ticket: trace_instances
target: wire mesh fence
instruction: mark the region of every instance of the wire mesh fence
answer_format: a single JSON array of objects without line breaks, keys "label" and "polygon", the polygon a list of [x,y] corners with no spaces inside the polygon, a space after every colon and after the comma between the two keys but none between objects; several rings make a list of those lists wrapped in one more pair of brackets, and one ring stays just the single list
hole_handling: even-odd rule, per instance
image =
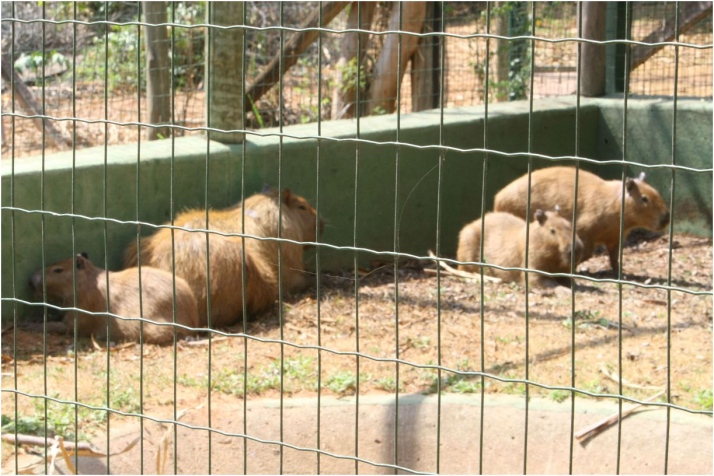
[{"label": "wire mesh fence", "polygon": [[[15,23],[15,70],[34,96],[43,95],[46,112],[54,117],[72,117],[72,105],[86,119],[129,122],[146,109],[145,45],[139,42],[139,26],[121,23],[142,21],[137,2],[114,3],[102,7],[79,4],[76,18],[87,23],[78,25],[75,42],[71,23]],[[495,40],[487,59],[483,38],[460,36],[486,33],[487,22],[495,35],[510,37],[530,33],[530,12],[513,10],[511,3],[493,7],[488,22],[484,2],[449,2],[442,13],[445,35],[444,96],[446,106],[470,106],[484,103],[486,65],[489,61],[489,100],[494,102],[528,98],[529,51],[524,42]],[[315,41],[296,57],[296,64],[284,73],[282,119],[284,125],[328,120],[344,114],[337,103],[341,87],[336,80],[353,81],[347,77],[356,73],[355,63],[340,63],[340,49],[350,10],[342,9],[326,26],[338,33],[323,33],[320,52]],[[205,28],[188,28],[206,22],[205,5],[199,2],[175,2],[166,15],[174,26],[175,43],[173,47],[176,119],[178,124],[196,128],[205,123],[203,76],[205,48]],[[281,4],[270,2],[247,2],[245,24],[255,28],[246,31],[246,82],[254,86],[267,65],[280,56],[280,28],[301,28],[317,18],[317,3]],[[535,42],[533,97],[538,98],[575,94],[577,48],[572,42]],[[672,95],[674,46],[665,46],[632,70],[629,90],[632,95]],[[679,95],[707,98],[711,96],[712,59],[709,50],[682,49],[679,54]],[[571,2],[551,3],[537,4],[533,34],[542,39],[577,38],[576,4]],[[657,40],[656,32],[674,22],[674,3],[643,2],[632,5],[631,40]],[[278,89],[272,88],[248,109],[245,126],[254,130],[279,125]],[[23,137],[15,152],[16,156],[35,155],[43,149],[31,120],[18,118],[15,122],[15,137]],[[412,78],[415,73],[440,75],[437,65],[408,63],[402,83],[401,106],[403,112],[414,112],[413,97]],[[711,43],[711,12],[696,17],[681,35],[680,42],[694,44]],[[364,99],[370,76],[386,35],[365,37],[362,87]],[[371,7],[361,28],[377,33],[389,30],[390,3]],[[104,144],[102,124],[78,124],[76,145],[83,147]],[[27,20],[42,19],[41,4],[22,2],[15,4],[15,16],[10,3],[3,5],[3,16]],[[46,19],[59,22],[73,20],[75,13],[67,3],[44,5]],[[136,141],[135,130],[108,125],[109,145]],[[440,28],[440,9],[431,6],[424,19],[425,29]],[[8,109],[11,99],[7,78],[3,78],[3,109]],[[68,121],[56,124],[68,141]],[[3,36],[9,38],[9,22],[3,23]],[[323,92],[322,104],[316,104],[318,86]],[[519,44],[521,59],[509,46]],[[436,96],[432,91],[428,108],[434,107]],[[5,117],[3,130],[8,134],[11,126]],[[109,25],[92,24],[92,20],[114,22]],[[43,93],[39,78],[44,66]]]},{"label": "wire mesh fence", "polygon": [[[674,233],[691,216],[711,226],[711,203],[699,196],[696,210],[677,205],[687,188],[706,191],[712,175],[711,155],[687,156],[679,146],[700,130],[679,111],[696,112],[681,96],[711,99],[711,5],[690,13],[682,4],[637,3],[624,9],[625,36],[607,44],[626,47],[620,66],[631,64],[642,49],[658,50],[622,75],[628,90],[596,118],[582,105],[582,4],[567,2],[423,2],[417,34],[391,34],[411,28],[405,3],[245,2],[241,119],[247,142],[234,146],[225,168],[219,143],[202,141],[197,160],[184,155],[182,135],[205,136],[212,90],[205,68],[213,34],[204,2],[169,2],[166,13],[171,75],[169,140],[148,142],[146,27],[144,3],[3,3],[3,7],[3,338],[3,432],[15,445],[3,456],[3,470],[47,472],[66,449],[92,439],[104,446],[83,449],[99,458],[106,472],[407,472],[411,473],[548,471],[538,460],[559,445],[558,472],[586,471],[587,447],[577,445],[600,431],[578,412],[592,400],[617,405],[601,408],[623,418],[630,402],[667,412],[657,425],[637,420],[663,452],[654,462],[663,472],[701,468],[686,450],[708,438],[689,426],[679,426],[673,415],[711,415],[711,238]],[[554,270],[535,264],[544,245],[533,246],[533,230],[555,218],[542,213],[495,243],[500,250],[525,229],[517,261],[481,259],[488,247],[485,237],[476,259],[455,259],[460,227],[482,216],[475,235],[486,237],[486,218],[500,188],[527,170],[526,208],[538,208],[537,169],[566,162],[575,198],[591,187],[586,169],[612,180],[614,242],[582,264],[573,218],[589,204],[578,201],[574,211],[563,202],[565,265]],[[667,95],[659,128],[670,139],[649,163],[631,149],[658,140],[640,129],[637,97]],[[628,471],[632,437],[621,418],[608,440],[608,471]],[[382,54],[391,47],[398,53],[389,68],[395,79],[394,113],[373,100]],[[39,446],[55,441],[54,456],[27,461],[19,450],[18,435],[39,435]],[[563,117],[541,116],[535,99],[569,95],[572,106]],[[480,115],[479,123],[468,123],[467,142],[452,142],[450,124],[463,112]],[[408,124],[414,111],[436,109],[438,118],[422,129]],[[510,414],[490,405],[501,393],[513,396],[518,411]],[[562,420],[541,410],[538,397],[567,407]],[[627,210],[634,195],[648,206],[633,227]],[[100,290],[91,304],[85,299],[88,269]],[[184,293],[196,298],[195,316],[180,314],[192,304],[176,304]],[[516,274],[510,285],[486,279],[500,270]],[[167,168],[145,158],[145,151],[163,150]],[[80,154],[82,147],[105,146],[98,160]],[[114,159],[114,144],[128,144],[130,159]],[[26,268],[38,269],[28,280],[40,300],[28,299]],[[477,265],[475,276],[441,267]],[[636,226],[661,233],[657,235],[626,236]],[[535,293],[542,277],[562,284]],[[350,41],[362,61],[349,60],[344,48]],[[66,312],[64,335],[50,332]],[[702,441],[677,443],[688,430]],[[287,126],[316,123],[315,133]],[[52,264],[61,252],[73,257],[66,264]],[[520,117],[499,130],[498,117]],[[71,153],[71,162],[50,154],[63,149]],[[503,451],[491,452],[487,439],[503,444]],[[454,393],[477,397],[453,404]],[[169,273],[145,276],[150,265]],[[36,102],[22,100],[22,83]],[[273,86],[258,94],[262,79]],[[347,122],[355,134],[340,135]],[[91,260],[80,253],[89,242]],[[81,463],[77,452],[65,464]],[[269,80],[273,64],[281,74]]]}]

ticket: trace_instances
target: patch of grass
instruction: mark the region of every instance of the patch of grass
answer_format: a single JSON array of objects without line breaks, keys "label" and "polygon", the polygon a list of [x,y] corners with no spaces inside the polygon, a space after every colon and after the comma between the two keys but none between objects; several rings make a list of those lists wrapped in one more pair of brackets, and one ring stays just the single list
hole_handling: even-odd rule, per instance
[{"label": "patch of grass", "polygon": [[554,390],[549,393],[550,398],[558,403],[561,403],[570,397],[570,392],[563,390]]},{"label": "patch of grass", "polygon": [[[374,382],[376,387],[389,392],[394,392],[396,389],[396,382],[394,377],[385,377],[380,379],[379,379]],[[399,391],[403,391],[403,386],[401,380],[399,386]]]},{"label": "patch of grass", "polygon": [[106,419],[106,412],[99,410],[92,410],[82,407],[78,407],[77,414],[77,419],[75,423],[75,405],[65,404],[47,400],[47,418],[45,419],[44,399],[35,399],[33,403],[33,414],[19,416],[17,421],[6,415],[2,415],[2,433],[17,433],[40,436],[45,436],[45,431],[48,437],[61,436],[67,440],[74,439],[76,434],[80,440],[89,441],[95,432],[97,423],[104,423]]},{"label": "patch of grass", "polygon": [[695,394],[694,398],[694,402],[699,405],[702,409],[711,411],[713,408],[713,394],[712,389],[705,389]]},{"label": "patch of grass", "polygon": [[[250,394],[259,394],[269,390],[280,390],[281,380],[283,374],[283,392],[292,393],[303,390],[315,390],[317,383],[317,376],[313,358],[304,356],[284,358],[282,367],[279,359],[272,361],[268,366],[260,368],[257,372],[249,372],[245,384],[245,391]],[[212,374],[211,384],[213,389],[227,394],[242,397],[244,392],[244,372],[238,369],[222,368]],[[179,383],[192,387],[205,388],[208,384],[207,376],[200,380],[184,375],[179,378]]]},{"label": "patch of grass", "polygon": [[430,347],[431,343],[429,337],[424,336],[416,338],[408,337],[406,341],[406,346],[409,347],[419,349],[426,349]]},{"label": "patch of grass", "polygon": [[[325,387],[341,395],[351,395],[356,392],[357,382],[357,377],[354,373],[347,371],[340,371],[328,377],[325,383]],[[366,374],[360,373],[359,378],[360,382],[368,381],[371,377]]]},{"label": "patch of grass", "polygon": [[140,404],[138,392],[132,387],[128,386],[119,391],[114,390],[110,394],[111,404],[111,408],[130,413],[138,413],[140,410]]},{"label": "patch of grass", "polygon": [[[457,393],[475,393],[480,391],[481,387],[480,378],[469,375],[465,375],[443,370],[441,380],[441,392],[447,391]],[[435,370],[421,376],[431,382],[428,389],[423,393],[427,394],[436,393],[438,389],[438,372]],[[471,366],[467,358],[456,366],[458,371],[471,371]]]}]

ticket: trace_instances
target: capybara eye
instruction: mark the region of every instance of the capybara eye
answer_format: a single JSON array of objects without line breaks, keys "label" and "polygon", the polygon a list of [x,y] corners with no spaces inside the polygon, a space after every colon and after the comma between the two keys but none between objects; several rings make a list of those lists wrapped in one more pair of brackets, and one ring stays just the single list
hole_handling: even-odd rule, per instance
[{"label": "capybara eye", "polygon": [[556,233],[555,229],[553,228],[550,229],[551,234],[555,235]]},{"label": "capybara eye", "polygon": [[299,208],[301,210],[307,210],[306,206],[304,205],[300,205]]},{"label": "capybara eye", "polygon": [[642,201],[645,203],[648,203],[649,202],[649,198],[648,197],[643,195],[642,197]]},{"label": "capybara eye", "polygon": [[55,273],[62,273],[63,271],[63,269],[61,268],[54,268],[53,271]]}]

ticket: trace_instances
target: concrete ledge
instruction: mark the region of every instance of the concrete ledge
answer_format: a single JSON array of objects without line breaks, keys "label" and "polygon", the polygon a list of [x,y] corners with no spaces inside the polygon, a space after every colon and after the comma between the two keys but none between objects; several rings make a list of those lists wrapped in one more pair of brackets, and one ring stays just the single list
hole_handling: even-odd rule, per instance
[{"label": "concrete ledge", "polygon": [[[511,395],[487,395],[484,401],[482,437],[480,396],[444,394],[439,407],[436,395],[401,395],[397,421],[394,395],[360,396],[359,411],[353,398],[322,397],[318,411],[316,398],[285,399],[282,413],[278,400],[248,399],[244,428],[242,400],[215,395],[212,407],[212,427],[220,431],[246,434],[251,437],[271,441],[281,441],[306,449],[316,449],[318,422],[320,429],[320,449],[335,455],[355,457],[357,443],[359,458],[376,464],[397,465],[414,471],[437,472],[437,446],[439,450],[439,473],[447,474],[523,474],[525,465],[529,474],[616,474],[618,458],[618,427],[614,425],[585,443],[574,442],[570,469],[571,405],[540,398],[530,399],[527,432],[524,397]],[[636,412],[622,422],[619,471],[624,474],[650,474],[665,473],[666,412],[663,408]],[[712,422],[710,417],[671,411],[667,474],[712,474]],[[179,427],[177,433],[177,467],[182,474],[207,473],[209,454],[213,473],[243,472],[244,438],[213,434],[213,453],[209,453],[207,432]],[[276,474],[282,469],[285,474],[317,474],[317,453],[283,448],[282,461],[278,445],[247,440],[247,471],[251,474]],[[617,403],[577,398],[573,417],[575,432],[618,411]],[[112,474],[140,473],[138,444],[132,451],[111,458]],[[320,458],[319,472],[327,474],[353,474],[356,462],[324,454]],[[122,449],[140,433],[138,422],[122,428],[112,426],[111,451]],[[208,415],[205,407],[189,412],[181,422],[191,425],[207,425]],[[144,444],[144,472],[154,473],[157,444]],[[392,468],[358,463],[360,474],[395,474]],[[167,429],[146,420],[146,437],[158,439]],[[172,418],[167,407],[152,417]],[[93,442],[101,449],[106,445],[106,435]]]}]

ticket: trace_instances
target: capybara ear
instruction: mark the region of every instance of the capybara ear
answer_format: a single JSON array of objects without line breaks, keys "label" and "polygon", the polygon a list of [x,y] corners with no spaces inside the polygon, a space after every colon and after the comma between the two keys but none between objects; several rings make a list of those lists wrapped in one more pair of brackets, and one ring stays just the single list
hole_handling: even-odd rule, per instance
[{"label": "capybara ear", "polygon": [[289,205],[291,201],[291,192],[289,188],[285,188],[282,193],[282,200],[284,204]]},{"label": "capybara ear", "polygon": [[80,255],[86,259],[89,259],[88,253],[86,252],[80,252]]},{"label": "capybara ear", "polygon": [[534,215],[536,219],[540,225],[543,225],[547,219],[547,215],[546,214],[543,210],[539,209],[537,209]]},{"label": "capybara ear", "polygon": [[635,179],[630,178],[626,178],[626,190],[628,194],[634,198],[636,198],[640,196],[640,191]]},{"label": "capybara ear", "polygon": [[641,172],[638,178],[639,181],[645,181],[645,179],[646,175],[644,171],[642,172]]},{"label": "capybara ear", "polygon": [[77,269],[83,269],[85,266],[86,260],[87,258],[86,253],[81,253],[76,256],[76,265]]}]

